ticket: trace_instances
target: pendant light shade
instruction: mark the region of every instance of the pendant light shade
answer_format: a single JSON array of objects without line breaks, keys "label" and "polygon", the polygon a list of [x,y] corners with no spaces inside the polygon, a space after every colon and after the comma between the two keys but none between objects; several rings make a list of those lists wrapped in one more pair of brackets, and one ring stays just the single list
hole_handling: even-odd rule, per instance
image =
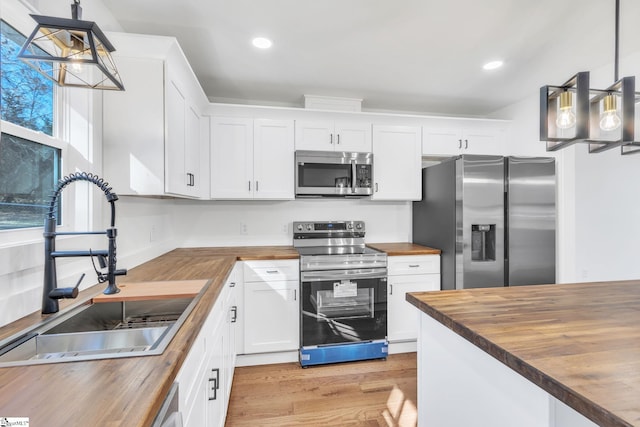
[{"label": "pendant light shade", "polygon": [[124,90],[124,86],[117,70],[111,54],[115,49],[95,22],[81,20],[81,9],[78,1],[71,5],[73,18],[69,19],[36,15],[30,15],[36,21],[37,25],[20,50],[18,57],[42,74],[60,86],[80,87],[107,90]]}]

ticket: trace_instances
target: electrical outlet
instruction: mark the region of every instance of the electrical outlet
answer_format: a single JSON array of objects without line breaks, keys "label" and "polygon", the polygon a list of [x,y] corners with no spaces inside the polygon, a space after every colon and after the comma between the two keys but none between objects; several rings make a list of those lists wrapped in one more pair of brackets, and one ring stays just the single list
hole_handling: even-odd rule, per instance
[{"label": "electrical outlet", "polygon": [[286,224],[283,224],[282,228],[282,232],[286,234],[288,233],[288,224],[284,223]]},{"label": "electrical outlet", "polygon": [[246,223],[244,222],[240,222],[240,234],[245,235],[249,234],[248,233],[248,227]]}]

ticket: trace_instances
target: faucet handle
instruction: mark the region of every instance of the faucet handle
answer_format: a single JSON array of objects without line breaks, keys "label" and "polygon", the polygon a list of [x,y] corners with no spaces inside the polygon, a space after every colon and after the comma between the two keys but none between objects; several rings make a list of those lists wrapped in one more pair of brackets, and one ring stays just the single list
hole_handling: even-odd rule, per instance
[{"label": "faucet handle", "polygon": [[77,297],[79,292],[79,286],[85,276],[84,272],[79,279],[75,287],[57,288],[51,291],[48,295],[50,298],[57,299],[67,298],[68,299]]}]

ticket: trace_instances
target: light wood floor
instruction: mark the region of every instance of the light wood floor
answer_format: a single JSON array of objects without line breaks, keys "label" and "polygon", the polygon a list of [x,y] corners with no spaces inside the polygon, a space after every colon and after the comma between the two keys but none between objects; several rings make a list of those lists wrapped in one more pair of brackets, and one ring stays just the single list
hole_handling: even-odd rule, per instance
[{"label": "light wood floor", "polygon": [[394,354],[386,360],[366,361],[310,367],[305,369],[294,363],[236,368],[226,423],[226,427],[259,426],[337,426],[344,427],[367,426],[391,426],[412,427],[416,425],[417,416],[416,403],[417,388],[416,379],[416,353]]}]

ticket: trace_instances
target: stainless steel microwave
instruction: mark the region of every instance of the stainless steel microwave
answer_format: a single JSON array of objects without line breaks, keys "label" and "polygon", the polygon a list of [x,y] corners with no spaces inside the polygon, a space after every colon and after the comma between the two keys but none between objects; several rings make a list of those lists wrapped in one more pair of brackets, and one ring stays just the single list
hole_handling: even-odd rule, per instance
[{"label": "stainless steel microwave", "polygon": [[326,151],[305,151],[295,151],[295,177],[296,197],[360,197],[372,195],[373,169],[373,153],[336,152]]}]

